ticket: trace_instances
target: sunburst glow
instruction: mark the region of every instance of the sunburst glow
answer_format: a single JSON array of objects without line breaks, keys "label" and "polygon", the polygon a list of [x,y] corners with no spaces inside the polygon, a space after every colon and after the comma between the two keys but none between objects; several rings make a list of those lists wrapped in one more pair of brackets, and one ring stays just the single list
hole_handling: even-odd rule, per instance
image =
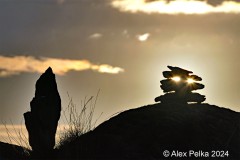
[{"label": "sunburst glow", "polygon": [[156,0],[152,1],[142,0],[113,0],[111,4],[114,8],[118,8],[121,11],[126,12],[130,12],[134,13],[138,12],[142,12],[150,14],[150,13],[171,14],[198,14],[219,13],[240,13],[240,3],[235,1],[223,1],[220,5],[214,6],[209,4],[205,1],[193,0],[174,0],[170,1],[166,0]]},{"label": "sunburst glow", "polygon": [[186,80],[188,81],[187,82],[190,84],[196,82],[191,78],[190,78]]},{"label": "sunburst glow", "polygon": [[179,77],[174,77],[170,79],[175,80],[173,81],[178,82],[182,79]]}]

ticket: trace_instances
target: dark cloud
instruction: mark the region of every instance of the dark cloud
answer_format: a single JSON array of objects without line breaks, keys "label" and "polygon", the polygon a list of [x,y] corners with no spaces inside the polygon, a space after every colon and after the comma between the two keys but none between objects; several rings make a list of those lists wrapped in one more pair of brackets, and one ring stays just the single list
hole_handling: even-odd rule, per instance
[{"label": "dark cloud", "polygon": [[[162,40],[168,39],[178,33],[186,32],[193,33],[197,32],[204,33],[218,32],[219,33],[227,33],[234,36],[238,33],[239,29],[240,21],[237,21],[238,15],[221,15],[220,17],[215,15],[189,16],[180,15],[176,16],[163,15],[151,14],[153,15],[123,13],[114,9],[105,1],[77,1],[67,1],[61,5],[44,5],[36,3],[25,4],[19,3],[4,3],[4,5],[0,5],[0,43],[1,41],[0,51],[5,54],[29,54],[35,56],[41,55],[45,57],[68,58],[72,58],[77,59],[76,55],[80,56],[95,62],[104,60],[111,61],[117,53],[114,50],[114,45],[120,43],[123,39],[118,37],[126,28],[129,32],[129,39],[136,40],[136,35],[147,33],[157,29],[166,30],[166,33],[160,33],[165,35]],[[96,33],[102,33],[101,41],[90,41],[88,36]],[[101,45],[103,50],[100,56],[96,57],[93,53],[98,53],[96,48]],[[202,29],[203,25],[207,29]],[[151,32],[151,38],[154,38]],[[171,31],[168,35],[168,30]]]},{"label": "dark cloud", "polygon": [[[222,4],[224,1],[231,1],[240,2],[240,0],[207,0],[207,1],[207,3],[212,5],[215,6]],[[159,0],[146,0],[144,1],[149,2],[157,1]],[[177,0],[166,0],[168,2],[175,1]],[[206,0],[196,0],[199,1],[206,1]]]},{"label": "dark cloud", "polygon": [[210,5],[216,6],[221,4],[225,1],[231,1],[240,2],[240,0],[207,0],[207,3],[212,4]]}]

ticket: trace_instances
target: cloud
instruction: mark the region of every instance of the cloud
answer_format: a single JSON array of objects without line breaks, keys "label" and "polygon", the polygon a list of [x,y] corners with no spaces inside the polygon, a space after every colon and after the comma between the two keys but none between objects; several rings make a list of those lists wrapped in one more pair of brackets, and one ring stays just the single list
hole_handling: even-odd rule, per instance
[{"label": "cloud", "polygon": [[91,39],[98,39],[102,37],[103,35],[100,33],[95,33],[91,35],[88,37]]},{"label": "cloud", "polygon": [[67,59],[47,58],[48,57],[37,58],[30,56],[16,56],[12,57],[2,56],[0,54],[0,77],[5,77],[14,75],[19,74],[24,72],[33,73],[42,73],[50,66],[52,67],[55,74],[60,75],[65,75],[67,72],[72,71],[77,71],[92,70],[101,73],[117,74],[124,71],[125,70],[119,67],[114,67],[110,65],[106,64],[99,64],[101,65],[91,63],[87,60],[77,60]]},{"label": "cloud", "polygon": [[142,42],[146,41],[149,37],[151,35],[148,33],[144,33],[146,34],[138,35],[137,36],[138,40]]},{"label": "cloud", "polygon": [[240,2],[232,1],[224,1],[218,5],[214,6],[210,4],[207,3],[207,1],[191,0],[170,0],[172,1],[166,0],[112,0],[111,5],[113,7],[118,9],[123,12],[129,12],[134,13],[141,12],[151,14],[151,13],[168,14],[198,14],[219,13],[240,13]]}]

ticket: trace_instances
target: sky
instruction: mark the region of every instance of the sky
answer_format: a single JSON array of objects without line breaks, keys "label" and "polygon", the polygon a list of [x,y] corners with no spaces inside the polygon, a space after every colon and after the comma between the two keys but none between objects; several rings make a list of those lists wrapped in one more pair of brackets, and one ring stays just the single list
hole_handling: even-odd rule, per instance
[{"label": "sky", "polygon": [[206,96],[206,102],[240,112],[240,85],[239,64],[240,54],[240,0],[210,0],[206,1],[196,0],[0,0],[0,119],[2,123],[18,125],[23,122],[23,113],[30,110],[30,102],[34,96],[36,79],[50,66],[53,68],[62,102],[63,109],[67,107],[69,100],[68,95],[72,98],[74,103],[79,107],[84,98],[97,95],[98,90],[100,90],[95,111],[96,118],[100,115],[99,123],[103,122],[116,113],[133,108],[155,103],[154,98],[162,94],[159,81],[163,79],[162,72],[168,70],[167,65],[178,66],[192,71],[203,79],[204,89],[198,92]]}]

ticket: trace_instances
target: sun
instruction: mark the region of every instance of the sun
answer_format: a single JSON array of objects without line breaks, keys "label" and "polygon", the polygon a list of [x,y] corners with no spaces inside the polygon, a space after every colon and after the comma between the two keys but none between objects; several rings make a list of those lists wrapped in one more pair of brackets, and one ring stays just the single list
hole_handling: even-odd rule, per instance
[{"label": "sun", "polygon": [[[177,76],[173,77],[171,79],[176,82],[182,81],[181,80],[181,78]],[[189,78],[185,81],[189,84],[191,84],[195,82],[195,80],[191,78]]]},{"label": "sun", "polygon": [[187,80],[187,84],[188,82],[190,84],[195,82],[192,78],[188,78]]},{"label": "sun", "polygon": [[182,78],[175,76],[177,77],[175,77],[170,78],[176,82],[179,82],[181,79]]}]

